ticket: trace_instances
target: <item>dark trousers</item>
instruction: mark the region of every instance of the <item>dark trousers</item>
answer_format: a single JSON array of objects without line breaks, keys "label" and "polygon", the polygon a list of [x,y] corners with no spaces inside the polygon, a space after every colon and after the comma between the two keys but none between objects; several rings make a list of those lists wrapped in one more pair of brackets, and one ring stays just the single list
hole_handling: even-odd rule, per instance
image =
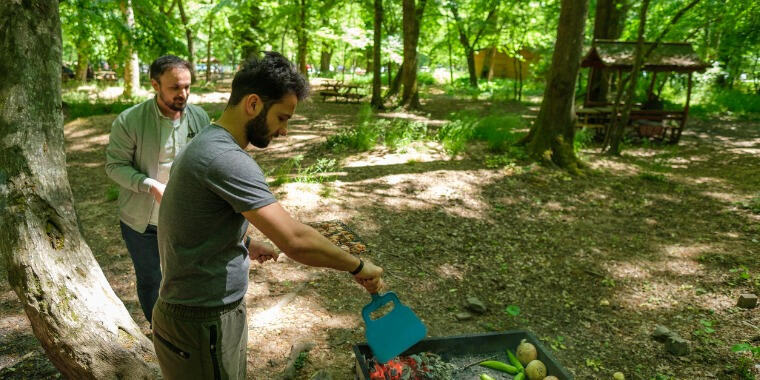
[{"label": "dark trousers", "polygon": [[146,319],[150,323],[152,323],[152,311],[157,299],[162,276],[161,275],[156,226],[149,225],[144,233],[140,233],[134,230],[122,222],[120,222],[122,235],[134,266],[136,277],[136,284],[138,299]]}]

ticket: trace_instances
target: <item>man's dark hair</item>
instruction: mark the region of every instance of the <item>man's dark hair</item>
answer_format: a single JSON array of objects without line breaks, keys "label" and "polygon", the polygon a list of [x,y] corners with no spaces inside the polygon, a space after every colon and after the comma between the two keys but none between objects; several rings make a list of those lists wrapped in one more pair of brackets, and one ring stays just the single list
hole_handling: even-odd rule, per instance
[{"label": "man's dark hair", "polygon": [[256,94],[265,102],[276,102],[289,93],[293,94],[301,101],[309,95],[309,84],[303,76],[298,73],[294,65],[282,55],[276,52],[265,52],[262,58],[253,58],[245,62],[242,67],[236,74],[232,82],[230,98],[228,104],[233,106],[239,104],[244,97],[250,94]]},{"label": "man's dark hair", "polygon": [[160,57],[153,61],[150,66],[150,78],[159,81],[160,76],[166,71],[173,68],[184,68],[191,72],[192,72],[190,63],[176,56],[172,55],[166,55],[161,57]]}]

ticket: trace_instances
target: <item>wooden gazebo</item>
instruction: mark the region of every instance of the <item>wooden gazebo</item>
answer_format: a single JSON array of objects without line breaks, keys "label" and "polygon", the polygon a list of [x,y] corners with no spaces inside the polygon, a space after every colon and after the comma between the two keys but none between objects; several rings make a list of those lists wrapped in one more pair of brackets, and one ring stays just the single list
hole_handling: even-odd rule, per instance
[{"label": "wooden gazebo", "polygon": [[[642,71],[650,72],[652,76],[647,93],[648,102],[633,109],[631,113],[630,124],[641,136],[667,140],[672,143],[677,143],[687,120],[691,93],[693,83],[692,76],[695,71],[703,71],[708,67],[698,56],[689,43],[658,43],[643,65]],[[636,42],[604,40],[596,40],[581,62],[581,67],[590,67],[589,78],[592,78],[598,69],[613,75],[608,84],[614,83],[616,77],[618,91],[622,90],[623,73],[632,71],[635,56]],[[656,99],[653,95],[657,74],[663,72],[670,72],[688,75],[686,102],[682,110],[664,110],[655,102],[649,102]],[[589,80],[583,107],[577,111],[579,127],[608,128],[612,118],[612,103],[607,99],[591,99],[593,81]],[[644,52],[649,51],[653,43],[648,42],[644,44]]]}]

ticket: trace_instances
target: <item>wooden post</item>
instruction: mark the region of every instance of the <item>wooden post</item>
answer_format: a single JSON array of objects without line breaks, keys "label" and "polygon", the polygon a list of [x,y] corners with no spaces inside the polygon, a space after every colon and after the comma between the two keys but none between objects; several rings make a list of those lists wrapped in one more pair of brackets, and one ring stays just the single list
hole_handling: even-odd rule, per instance
[{"label": "wooden post", "polygon": [[586,94],[584,106],[588,106],[590,104],[591,86],[591,79],[593,75],[595,68],[594,66],[590,66],[588,76]]},{"label": "wooden post", "polygon": [[687,92],[687,96],[682,118],[681,127],[678,131],[673,143],[677,143],[680,139],[681,134],[685,126],[687,121],[690,103],[690,99],[693,82],[692,80],[693,72],[689,72],[688,77]]},{"label": "wooden post", "polygon": [[652,78],[649,86],[647,92],[647,101],[651,100],[657,76],[657,71],[652,71]]}]

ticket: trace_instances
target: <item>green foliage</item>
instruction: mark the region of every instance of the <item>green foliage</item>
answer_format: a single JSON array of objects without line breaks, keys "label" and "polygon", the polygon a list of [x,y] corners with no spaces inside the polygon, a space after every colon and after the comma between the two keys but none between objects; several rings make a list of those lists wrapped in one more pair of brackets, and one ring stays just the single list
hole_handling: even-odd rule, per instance
[{"label": "green foliage", "polygon": [[520,313],[521,310],[519,306],[515,305],[508,305],[505,310],[506,313],[513,317],[517,317]]},{"label": "green foliage", "polygon": [[427,123],[416,121],[411,122],[406,120],[398,120],[398,119],[389,123],[383,130],[383,141],[386,146],[392,150],[400,150],[412,142],[422,140],[426,138],[428,133]]},{"label": "green foliage", "polygon": [[748,210],[753,213],[758,214],[760,214],[760,193],[757,194],[757,195],[747,201],[743,202],[740,202],[737,204],[740,208]]},{"label": "green foliage", "polygon": [[279,186],[286,183],[296,182],[301,183],[321,183],[331,181],[334,177],[325,174],[335,170],[337,166],[336,160],[329,158],[319,158],[314,164],[307,166],[302,166],[304,155],[296,155],[285,162],[274,170],[272,174],[274,180],[269,184],[273,187]]},{"label": "green foliage", "polygon": [[373,120],[372,111],[369,104],[364,104],[360,109],[358,122],[356,126],[338,133],[329,137],[326,142],[326,147],[333,152],[338,153],[348,150],[359,151],[367,151],[373,148],[377,143],[382,131],[379,124]]},{"label": "green foliage", "polygon": [[524,127],[524,121],[519,115],[507,114],[489,115],[485,117],[481,117],[475,114],[464,112],[451,114],[452,120],[443,125],[439,130],[436,137],[441,143],[446,151],[452,155],[456,155],[464,150],[468,142],[475,140],[486,142],[491,152],[500,153],[512,152],[519,155],[519,150],[514,149],[514,144],[522,137],[522,133],[516,130]]},{"label": "green foliage", "polygon": [[428,134],[427,123],[399,119],[391,120],[374,118],[370,106],[366,104],[359,110],[359,119],[357,125],[329,137],[325,144],[326,148],[335,153],[339,153],[347,151],[367,151],[373,148],[380,142],[392,150],[400,150],[412,142],[426,139]]},{"label": "green foliage", "polygon": [[294,367],[297,371],[298,370],[302,369],[306,364],[308,360],[308,351],[302,351],[298,356],[295,361],[294,363]]},{"label": "green foliage", "polygon": [[710,89],[707,93],[702,96],[699,103],[689,109],[696,115],[704,117],[713,116],[720,116],[728,114],[732,114],[744,118],[760,118],[760,96],[756,94],[751,94],[736,90],[730,90]]},{"label": "green foliage", "polygon": [[75,119],[79,117],[83,117],[106,114],[118,114],[136,104],[137,102],[129,100],[116,100],[112,101],[101,101],[93,103],[87,102],[80,102],[66,103],[64,113],[67,119]]},{"label": "green foliage", "polygon": [[428,72],[419,72],[417,76],[417,80],[419,85],[431,85],[436,84],[436,81],[432,73]]},{"label": "green foliage", "polygon": [[575,152],[579,151],[590,146],[593,140],[594,136],[594,131],[590,129],[584,128],[575,132],[573,145]]},{"label": "green foliage", "polygon": [[116,185],[111,185],[106,189],[105,196],[106,201],[110,202],[115,200],[118,199],[119,193],[119,189]]}]

